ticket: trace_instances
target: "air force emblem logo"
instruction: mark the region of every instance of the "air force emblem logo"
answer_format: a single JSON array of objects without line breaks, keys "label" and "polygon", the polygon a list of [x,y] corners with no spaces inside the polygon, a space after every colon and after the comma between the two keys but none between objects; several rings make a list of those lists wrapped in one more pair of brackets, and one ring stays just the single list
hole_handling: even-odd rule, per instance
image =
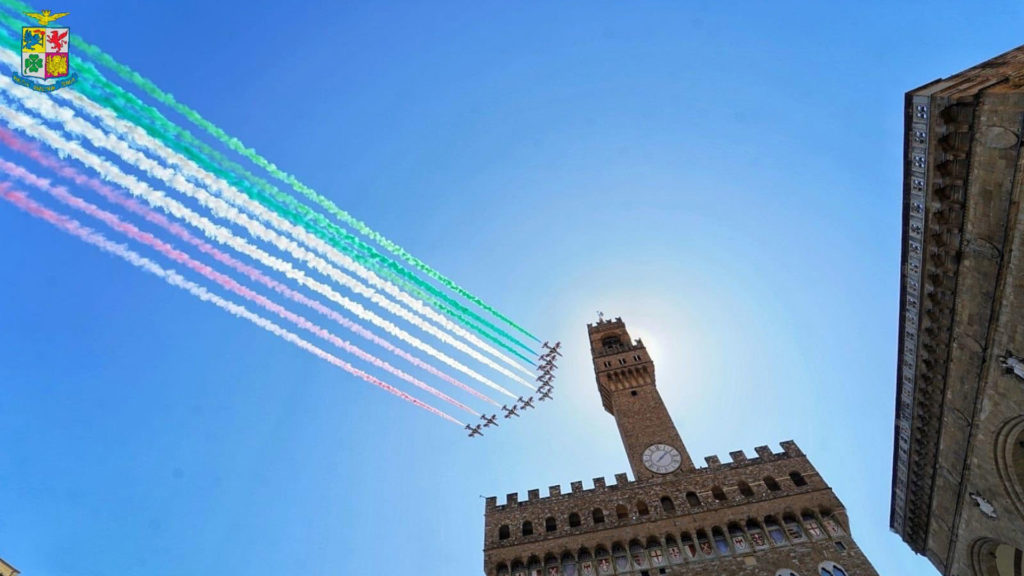
[{"label": "air force emblem logo", "polygon": [[23,27],[21,37],[22,57],[21,74],[14,74],[14,79],[17,83],[41,92],[50,92],[72,84],[77,80],[77,75],[70,72],[69,48],[70,44],[70,29],[66,27],[53,27],[47,26],[52,22],[67,15],[69,13],[52,13],[48,10],[43,10],[39,13],[25,13],[40,25]]}]

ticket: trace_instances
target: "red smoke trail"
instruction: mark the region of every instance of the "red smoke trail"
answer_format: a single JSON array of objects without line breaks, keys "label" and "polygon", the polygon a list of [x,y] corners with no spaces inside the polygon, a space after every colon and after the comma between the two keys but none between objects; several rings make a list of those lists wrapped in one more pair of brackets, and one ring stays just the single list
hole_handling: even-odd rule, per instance
[{"label": "red smoke trail", "polygon": [[380,368],[449,403],[475,415],[480,415],[475,411],[428,385],[338,337],[328,331],[244,286],[227,276],[194,259],[163,241],[108,212],[71,194],[63,187],[51,185],[49,181],[41,178],[16,165],[0,159],[0,170],[47,192],[63,203],[87,214],[103,222],[111,228],[140,243],[150,247],[167,257],[202,275],[220,286],[309,331],[363,360]]},{"label": "red smoke trail", "polygon": [[172,285],[183,289],[200,299],[212,303],[238,317],[244,318],[330,363],[429,412],[461,426],[462,422],[358,369],[269,321],[236,304],[232,303],[185,279],[172,270],[167,270],[121,245],[113,242],[91,229],[70,218],[51,211],[28,198],[25,193],[12,190],[8,182],[0,182],[0,198],[74,236],[107,252],[118,256],[139,268],[158,276]]},{"label": "red smoke trail", "polygon": [[92,190],[107,200],[124,208],[163,228],[181,240],[196,247],[200,251],[290,299],[311,308],[353,332],[424,370],[482,400],[495,405],[500,405],[494,400],[376,335],[319,302],[308,297],[267,276],[255,268],[246,264],[223,252],[194,236],[186,229],[140,203],[93,178],[87,177],[72,167],[56,160],[50,155],[43,153],[38,146],[23,140],[7,129],[0,127],[0,142],[25,155],[54,173]]}]

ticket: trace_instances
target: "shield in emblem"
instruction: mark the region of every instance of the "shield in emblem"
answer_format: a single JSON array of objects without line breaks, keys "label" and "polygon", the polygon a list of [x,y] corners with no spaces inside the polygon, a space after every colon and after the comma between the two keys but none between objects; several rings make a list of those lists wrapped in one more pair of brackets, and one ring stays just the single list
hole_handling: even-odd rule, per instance
[{"label": "shield in emblem", "polygon": [[22,76],[45,79],[67,77],[69,73],[69,55],[70,33],[69,28],[44,27],[35,26],[33,27],[23,27],[21,39],[22,49]]}]

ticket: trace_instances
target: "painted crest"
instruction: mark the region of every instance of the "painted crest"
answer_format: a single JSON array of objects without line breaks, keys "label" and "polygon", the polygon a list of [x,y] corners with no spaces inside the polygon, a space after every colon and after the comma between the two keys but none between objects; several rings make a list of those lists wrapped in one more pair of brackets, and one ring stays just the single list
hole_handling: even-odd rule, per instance
[{"label": "painted crest", "polygon": [[66,27],[49,26],[49,24],[67,15],[69,13],[53,13],[48,10],[43,10],[38,13],[25,13],[36,21],[38,25],[23,27],[21,35],[21,74],[14,74],[14,79],[17,83],[41,92],[50,92],[72,84],[77,80],[77,75],[70,71],[70,29]]}]

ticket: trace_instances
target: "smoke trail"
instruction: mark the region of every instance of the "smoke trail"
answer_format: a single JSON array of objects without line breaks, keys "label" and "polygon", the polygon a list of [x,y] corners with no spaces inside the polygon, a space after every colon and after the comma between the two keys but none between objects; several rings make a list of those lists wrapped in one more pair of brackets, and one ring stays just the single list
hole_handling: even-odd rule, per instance
[{"label": "smoke trail", "polygon": [[221,286],[331,343],[337,347],[459,408],[478,416],[479,413],[388,363],[339,338],[330,332],[242,285],[229,277],[192,258],[179,250],[117,217],[70,193],[63,187],[52,185],[49,180],[40,177],[15,164],[0,159],[0,170],[7,175],[43,190],[62,203],[85,213],[99,220],[111,228],[140,243],[150,247],[172,260],[181,264]]},{"label": "smoke trail", "polygon": [[[288,184],[337,218],[373,240],[386,249],[419,270],[503,321],[518,331],[536,341],[540,340],[484,302],[410,254],[400,247],[339,208],[332,202],[300,182],[293,176],[282,171],[251,149],[245,147],[241,142],[225,133],[218,127],[203,118],[193,110],[177,102],[172,96],[161,91],[151,82],[80,38],[76,38],[76,48],[86,54],[94,61],[112,70],[123,79],[133,83],[155,99],[175,110],[212,135],[228,147],[266,170],[276,178]],[[15,30],[21,26],[17,21],[1,13],[0,20]],[[99,80],[90,76],[89,80],[97,80],[109,90],[123,92],[119,87],[107,82],[100,76]],[[16,0],[3,0],[4,4],[17,10],[24,5]]]},{"label": "smoke trail", "polygon": [[[290,219],[286,223],[279,215],[270,212],[263,206],[242,195],[223,180],[205,171],[195,163],[150,136],[138,127],[118,118],[110,111],[98,105],[82,95],[71,91],[61,91],[54,95],[73,103],[77,107],[95,117],[107,128],[123,136],[128,141],[157,155],[160,161],[169,166],[175,166],[185,175],[194,179],[208,189],[216,191],[232,203],[245,209],[276,228],[289,233],[340,265],[354,272],[373,286],[379,288],[417,312],[527,375],[532,376],[532,372],[513,360],[508,358],[466,330],[404,292],[394,285],[382,279],[362,265],[338,253],[337,248],[309,235],[305,229],[299,228]],[[522,358],[529,360],[513,351]]]},{"label": "smoke trail", "polygon": [[[95,146],[106,149],[118,155],[127,162],[197,201],[216,215],[243,227],[251,236],[267,242],[305,263],[311,268],[358,294],[362,295],[391,313],[402,318],[442,341],[506,376],[532,389],[530,383],[446,333],[339,270],[321,258],[242,213],[235,207],[186,181],[181,175],[165,168],[129,146],[117,136],[104,133],[75,115],[70,109],[56,105],[50,97],[33,91],[17,89],[11,80],[0,75],[0,89],[19,100],[21,104],[45,118],[53,118],[59,121],[65,130],[88,139]],[[267,219],[277,218],[255,203],[231,190],[222,190],[223,194],[233,195],[236,202],[245,204],[251,211],[257,210]],[[305,231],[277,219],[278,224],[293,234],[306,237],[307,243],[320,243],[326,251],[337,254],[317,239],[310,237]],[[350,259],[344,258],[349,265],[356,265]]]},{"label": "smoke trail", "polygon": [[0,182],[0,197],[29,214],[43,220],[81,240],[127,261],[136,267],[159,277],[173,286],[183,289],[201,300],[212,303],[239,318],[243,318],[359,378],[399,397],[419,407],[458,425],[463,426],[462,422],[435,408],[354,367],[264,318],[253,313],[244,307],[224,299],[183,277],[174,270],[164,268],[120,244],[114,243],[102,235],[72,219],[47,209],[30,199],[22,192],[12,190],[8,182]]},{"label": "smoke trail", "polygon": [[58,162],[48,155],[41,152],[37,146],[20,139],[0,126],[0,142],[60,176],[92,190],[107,200],[120,206],[169,232],[186,243],[194,246],[217,261],[272,289],[276,292],[294,301],[307,306],[375,344],[480,399],[495,405],[500,404],[427,363],[397,347],[331,309],[267,276],[255,268],[243,263],[194,236],[181,226],[170,221],[161,214],[149,209],[97,180],[85,176],[70,166]]},{"label": "smoke trail", "polygon": [[71,156],[100,175],[104,179],[118,184],[131,194],[140,197],[153,206],[189,223],[217,242],[227,245],[321,294],[351,311],[359,317],[378,326],[387,332],[484,384],[512,398],[517,397],[507,390],[416,338],[358,304],[345,298],[329,287],[312,279],[286,261],[272,256],[237,237],[228,230],[213,223],[172,199],[135,178],[122,172],[114,165],[89,152],[76,142],[67,141],[35,119],[13,110],[0,97],[0,115],[10,127],[19,130],[49,146],[63,156]]}]

